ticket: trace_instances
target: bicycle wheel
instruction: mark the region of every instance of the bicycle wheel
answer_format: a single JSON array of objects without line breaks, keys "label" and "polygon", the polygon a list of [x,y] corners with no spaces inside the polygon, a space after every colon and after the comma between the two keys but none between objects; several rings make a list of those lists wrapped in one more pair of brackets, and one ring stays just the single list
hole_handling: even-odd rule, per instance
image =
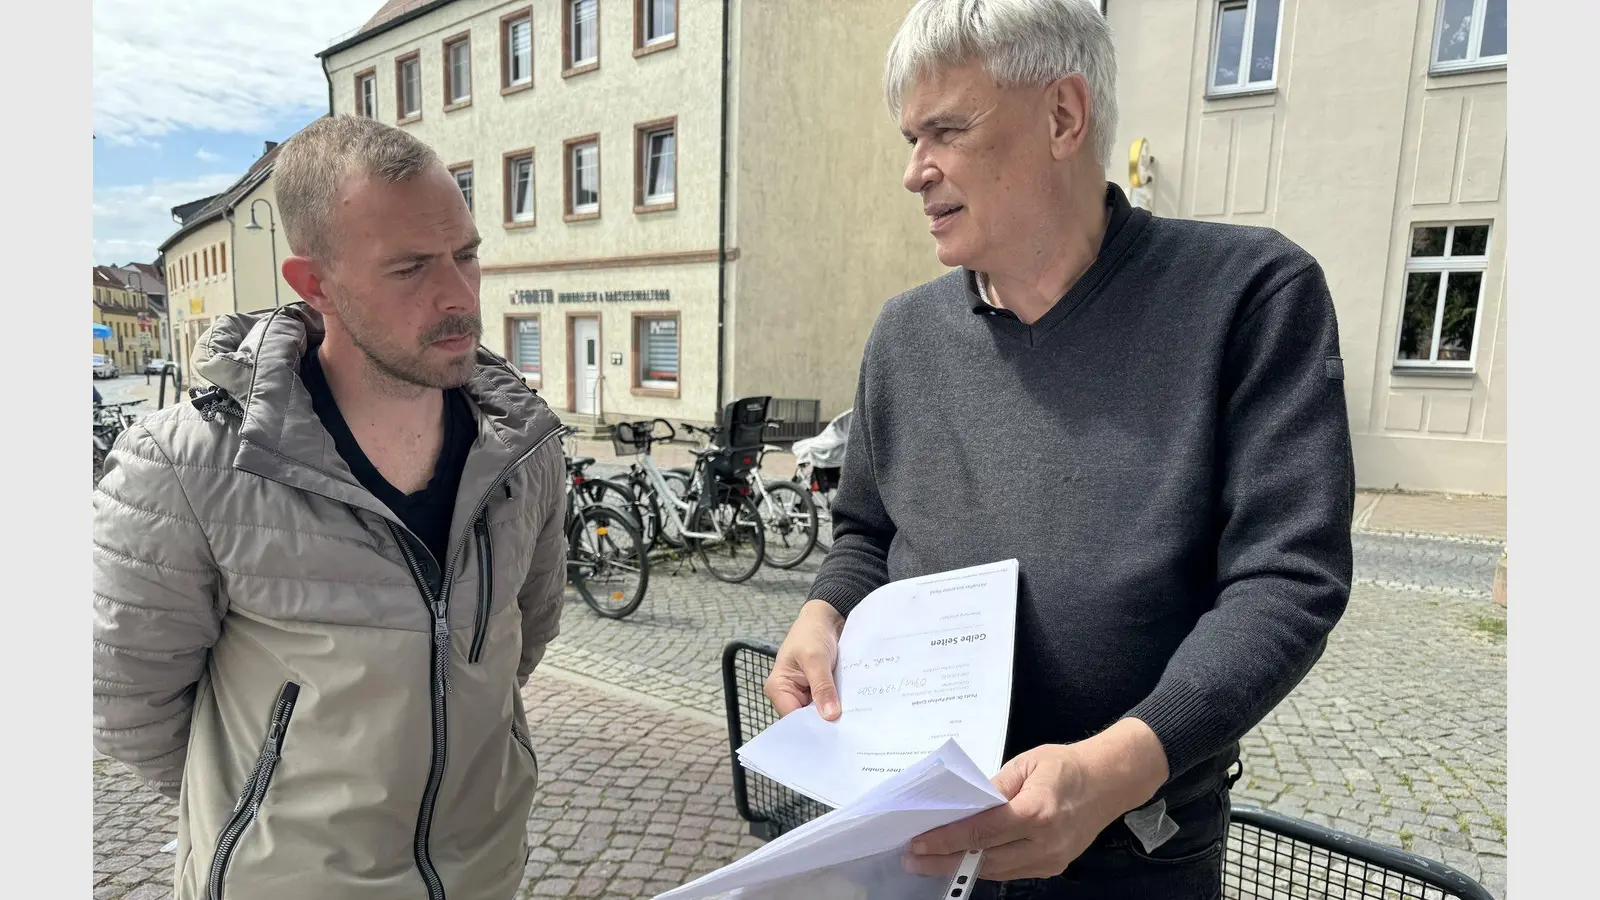
[{"label": "bicycle wheel", "polygon": [[758,510],[749,497],[728,490],[715,506],[699,508],[694,514],[690,530],[701,533],[721,534],[720,538],[692,538],[695,554],[714,577],[728,583],[741,583],[752,577],[762,564],[764,557],[764,530]]},{"label": "bicycle wheel", "polygon": [[638,527],[626,513],[604,505],[590,505],[579,509],[569,531],[568,564],[569,577],[582,598],[594,611],[607,618],[622,618],[634,612],[643,601],[648,585],[649,567],[643,541]]},{"label": "bicycle wheel", "polygon": [[624,484],[614,479],[600,478],[587,478],[579,488],[580,494],[591,503],[610,507],[634,514],[637,502],[637,498],[634,491]]},{"label": "bicycle wheel", "polygon": [[764,485],[767,496],[759,507],[765,531],[764,544],[766,564],[781,569],[792,569],[809,557],[818,542],[818,518],[815,506],[808,491],[791,482],[771,481]]}]

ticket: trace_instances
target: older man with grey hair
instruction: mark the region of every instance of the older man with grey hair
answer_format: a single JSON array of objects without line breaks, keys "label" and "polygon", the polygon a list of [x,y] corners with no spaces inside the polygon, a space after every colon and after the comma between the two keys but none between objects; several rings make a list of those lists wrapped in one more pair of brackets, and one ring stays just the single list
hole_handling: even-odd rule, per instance
[{"label": "older man with grey hair", "polygon": [[833,514],[836,539],[780,652],[766,689],[782,714],[813,702],[828,720],[842,713],[832,674],[842,623],[862,597],[888,581],[1015,557],[1022,563],[1007,762],[994,781],[1010,803],[917,839],[906,861],[917,872],[949,872],[953,853],[983,849],[979,897],[1218,898],[1237,744],[1310,670],[1349,600],[1354,476],[1334,308],[1321,268],[1306,252],[1273,230],[1160,218],[1134,208],[1105,176],[1116,128],[1115,60],[1110,31],[1089,0],[919,0],[908,14],[887,55],[886,94],[911,150],[903,185],[921,200],[940,259],[955,270],[887,302],[865,346],[848,456]]},{"label": "older man with grey hair", "polygon": [[94,499],[94,744],[179,804],[175,900],[511,898],[522,880],[527,857],[526,826],[539,772],[520,691],[557,631],[565,579],[564,474],[557,417],[503,360],[480,346],[478,233],[455,180],[431,149],[401,130],[358,116],[317,120],[285,143],[276,156],[275,189],[292,253],[281,272],[304,302],[219,318],[196,347],[195,369],[214,386],[188,403],[150,415],[119,437]]}]

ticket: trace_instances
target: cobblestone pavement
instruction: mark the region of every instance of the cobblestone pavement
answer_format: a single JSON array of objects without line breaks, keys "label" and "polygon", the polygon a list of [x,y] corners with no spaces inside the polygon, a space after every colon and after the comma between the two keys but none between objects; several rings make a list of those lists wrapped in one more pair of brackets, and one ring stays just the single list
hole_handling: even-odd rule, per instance
[{"label": "cobblestone pavement", "polygon": [[[1295,692],[1243,742],[1247,777],[1236,789],[1240,802],[1262,805],[1450,863],[1503,897],[1505,873],[1505,610],[1488,599],[1500,545],[1481,540],[1420,538],[1360,531],[1353,536],[1357,578],[1350,605],[1322,660]],[[780,641],[804,599],[820,555],[790,573],[765,569],[745,585],[725,585],[672,564],[653,572],[650,593],[636,614],[622,621],[603,620],[573,598],[563,617],[563,633],[546,657],[546,664],[571,669],[677,705],[723,714],[719,651],[734,636]]]},{"label": "cobblestone pavement", "polygon": [[[1244,742],[1245,773],[1235,797],[1445,861],[1481,881],[1498,897],[1505,897],[1505,610],[1486,599],[1500,545],[1484,540],[1448,540],[1356,533],[1357,585],[1348,611],[1313,673]],[[722,864],[749,847],[729,798],[719,661],[723,643],[737,636],[781,640],[820,561],[820,553],[792,572],[765,569],[745,585],[728,585],[671,563],[652,572],[650,594],[635,615],[620,621],[601,619],[570,594],[561,634],[529,690],[530,714],[543,768],[540,798],[529,827],[537,842],[525,896],[644,897]],[[109,760],[95,760],[96,897],[142,900],[169,896],[171,855],[158,852],[174,827],[170,806]]]},{"label": "cobblestone pavement", "polygon": [[1353,538],[1356,584],[1432,594],[1447,594],[1479,599],[1490,599],[1493,577],[1503,545],[1469,539],[1418,539],[1389,534],[1357,532]]}]

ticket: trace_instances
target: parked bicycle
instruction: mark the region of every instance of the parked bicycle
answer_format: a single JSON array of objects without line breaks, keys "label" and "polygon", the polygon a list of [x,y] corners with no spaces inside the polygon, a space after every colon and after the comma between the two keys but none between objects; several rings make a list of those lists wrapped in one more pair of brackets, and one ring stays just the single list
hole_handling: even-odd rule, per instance
[{"label": "parked bicycle", "polygon": [[[769,480],[763,477],[761,467],[769,452],[783,452],[783,448],[763,443],[756,451],[756,465],[742,476],[754,496],[765,534],[765,563],[776,568],[792,569],[807,559],[817,545],[819,533],[818,510],[809,492],[800,484],[793,481]],[[685,423],[685,431],[705,437],[707,449],[717,449],[717,443],[725,433],[721,427],[701,428]],[[767,429],[779,427],[782,420],[769,420],[763,427]]]},{"label": "parked bicycle", "polygon": [[[765,558],[765,542],[760,514],[750,496],[751,489],[741,476],[756,464],[755,454],[709,450],[690,450],[696,460],[688,476],[671,477],[656,464],[651,452],[654,445],[674,441],[678,434],[670,422],[660,419],[617,423],[611,435],[617,456],[639,456],[624,483],[636,491],[636,505],[654,548],[660,543],[692,553],[715,578],[730,583],[742,583],[754,575]],[[657,425],[666,427],[666,435],[657,434]]]},{"label": "parked bicycle", "polygon": [[[568,538],[567,567],[569,581],[587,605],[601,616],[620,619],[634,612],[645,598],[649,577],[649,558],[639,526],[628,511],[594,500],[584,488],[583,471],[595,460],[580,457],[567,459],[567,487],[565,528]],[[576,430],[569,428],[562,437],[570,436]]]},{"label": "parked bicycle", "polygon": [[104,473],[105,460],[119,435],[134,423],[135,417],[125,410],[130,407],[145,403],[143,399],[112,404],[98,403],[94,404],[93,425],[93,478],[92,487],[97,485]]},{"label": "parked bicycle", "polygon": [[831,549],[833,533],[831,508],[840,480],[853,410],[846,410],[837,416],[815,437],[796,441],[791,449],[796,458],[796,468],[791,482],[806,488],[813,499],[819,522],[818,530],[819,540],[825,551]]}]

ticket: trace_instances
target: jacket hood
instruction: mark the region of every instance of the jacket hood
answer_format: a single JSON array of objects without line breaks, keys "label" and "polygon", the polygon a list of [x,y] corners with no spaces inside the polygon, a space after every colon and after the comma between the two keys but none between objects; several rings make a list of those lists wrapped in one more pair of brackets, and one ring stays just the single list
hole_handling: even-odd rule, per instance
[{"label": "jacket hood", "polygon": [[[353,481],[312,407],[310,394],[299,377],[299,365],[307,349],[326,333],[322,316],[302,301],[275,309],[222,315],[201,338],[193,353],[197,373],[229,394],[242,408],[241,440],[279,459],[295,461]],[[521,452],[560,426],[560,420],[503,358],[481,346],[477,347],[477,369],[463,388],[483,419],[479,442],[486,439],[500,451]]]}]

